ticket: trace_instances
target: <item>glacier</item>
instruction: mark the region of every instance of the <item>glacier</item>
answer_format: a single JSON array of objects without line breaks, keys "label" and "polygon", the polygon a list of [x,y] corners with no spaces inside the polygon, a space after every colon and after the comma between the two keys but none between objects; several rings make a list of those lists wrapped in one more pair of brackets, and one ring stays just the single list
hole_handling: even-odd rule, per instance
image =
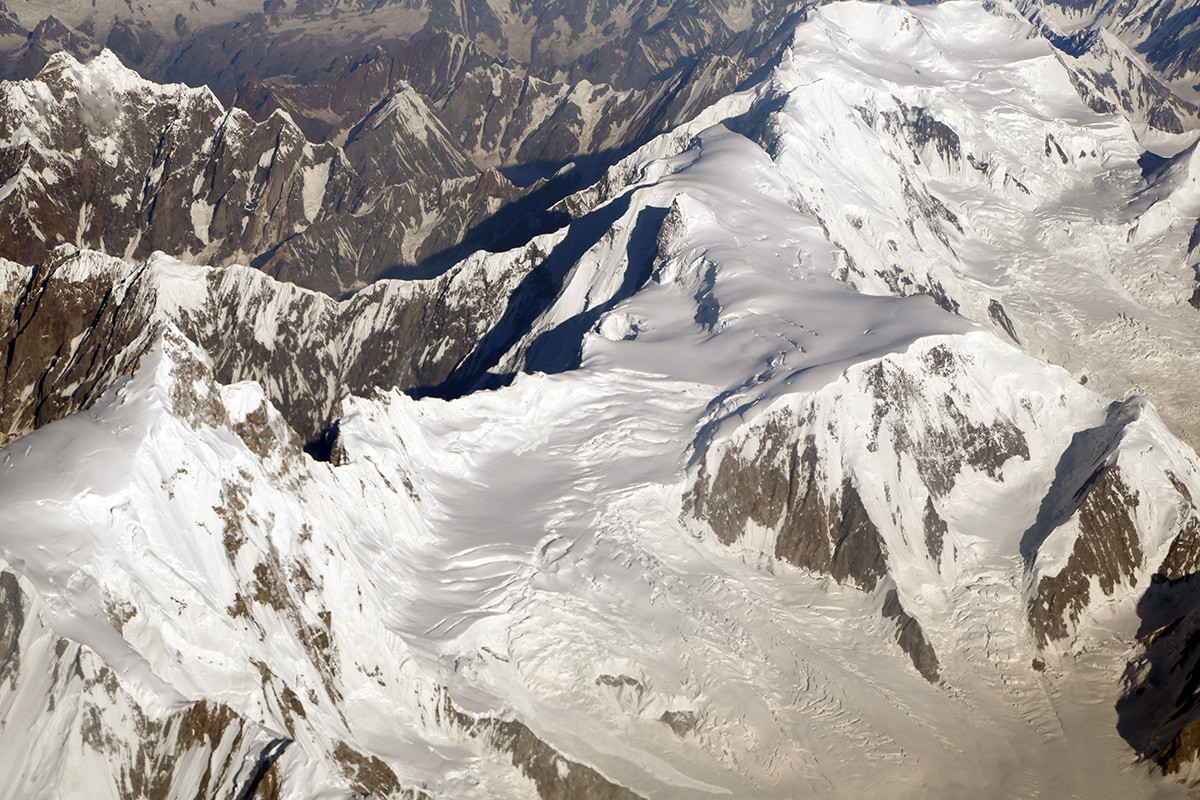
[{"label": "glacier", "polygon": [[[1193,593],[1200,473],[1186,401],[1172,389],[1191,367],[1187,243],[1197,169],[1193,150],[1176,156],[1153,198],[1131,198],[1140,148],[1129,124],[1086,108],[1054,53],[1023,21],[968,0],[915,9],[847,2],[814,10],[771,75],[628,156],[596,184],[563,202],[572,222],[509,253],[477,253],[439,279],[381,283],[342,304],[242,268],[198,269],[159,255],[137,265],[68,245],[56,250],[55,281],[99,287],[116,318],[137,320],[127,342],[89,368],[95,385],[43,418],[29,411],[0,455],[0,758],[11,768],[0,797],[352,797],[734,798],[860,797],[885,783],[894,796],[1184,797],[1197,772],[1189,709],[1161,720],[1129,698],[1149,670],[1147,633],[1168,644],[1196,623]],[[481,275],[506,303],[488,303],[437,397],[388,388],[335,399],[341,379],[320,394],[336,421],[327,461],[312,458],[285,407],[309,377],[246,363],[235,382],[216,379],[221,338],[242,324],[267,352],[288,319],[343,336],[328,362],[395,328],[390,312],[428,289],[469,309]],[[5,262],[6,303],[47,275]],[[241,297],[253,298],[237,321],[211,311]],[[1096,335],[1096,321],[1123,314],[1139,322]],[[92,359],[82,336],[52,359]],[[1050,211],[1098,186],[1093,206]],[[1151,263],[1160,286],[1130,292]],[[1145,352],[1165,360],[1140,377]],[[1012,103],[984,114],[996,94]],[[849,140],[857,158],[835,158]]]}]

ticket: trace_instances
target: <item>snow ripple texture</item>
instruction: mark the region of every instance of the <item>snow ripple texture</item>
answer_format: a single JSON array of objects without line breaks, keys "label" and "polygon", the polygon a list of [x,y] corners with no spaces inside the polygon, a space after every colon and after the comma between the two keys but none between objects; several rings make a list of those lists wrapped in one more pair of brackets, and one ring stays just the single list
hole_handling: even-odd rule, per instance
[{"label": "snow ripple texture", "polygon": [[[839,137],[871,117],[846,102],[858,91],[908,113],[882,94],[932,60],[947,69],[984,70],[992,46],[1026,80],[1055,71],[1024,26],[968,1],[917,10],[849,3],[814,12],[785,62],[758,90],[735,98],[623,164],[559,241],[590,241],[565,271],[551,303],[484,360],[511,384],[446,402],[390,392],[344,400],[331,462],[309,459],[258,383],[217,384],[204,352],[161,319],[135,369],[87,409],[20,438],[0,453],[0,555],[21,598],[20,660],[0,698],[0,749],[11,769],[1,797],[136,797],[124,762],[95,753],[139,752],[150,731],[203,730],[177,721],[201,699],[233,734],[194,735],[230,797],[270,771],[283,798],[348,797],[353,790],[389,797],[862,797],[885,783],[895,797],[1162,797],[1174,793],[1118,736],[1115,704],[1137,630],[1137,602],[1176,536],[1183,495],[1200,496],[1196,459],[1141,398],[1116,405],[926,296],[866,295],[847,285],[848,252],[822,200],[797,179],[804,93],[771,120],[788,147],[763,147],[760,109],[804,87],[840,97],[837,114],[814,102],[809,125],[840,119]],[[816,443],[816,491],[828,501],[852,487],[880,540],[886,568],[869,586],[775,558],[782,522],[748,523],[726,542],[687,500],[728,455],[764,475],[783,462],[763,456],[772,440],[789,453],[810,437]],[[1132,526],[1141,556],[1064,623],[1067,634],[1040,645],[1028,614],[1040,578],[1061,575],[1083,530],[1071,506],[1043,511],[1071,445],[1088,430],[1104,436],[1100,456],[1138,499]],[[918,622],[942,667],[939,681],[926,680],[896,641],[895,622],[880,612],[889,591]],[[949,220],[910,179],[925,216],[912,224],[917,243],[936,251]],[[78,651],[81,679],[48,684],[38,676]],[[885,237],[883,218],[899,219],[880,190],[863,237]],[[816,80],[837,53],[849,65],[838,92]],[[195,771],[165,771],[172,796],[189,796]],[[937,555],[926,540],[928,506],[946,523]],[[1080,118],[1083,135],[1116,135],[1117,122]],[[1041,513],[1060,522],[1023,553]],[[888,62],[893,71],[868,81],[857,66]],[[950,51],[934,47],[964,33],[968,42]],[[997,171],[977,180],[1004,187]],[[1127,141],[1111,159],[1133,157]]]}]

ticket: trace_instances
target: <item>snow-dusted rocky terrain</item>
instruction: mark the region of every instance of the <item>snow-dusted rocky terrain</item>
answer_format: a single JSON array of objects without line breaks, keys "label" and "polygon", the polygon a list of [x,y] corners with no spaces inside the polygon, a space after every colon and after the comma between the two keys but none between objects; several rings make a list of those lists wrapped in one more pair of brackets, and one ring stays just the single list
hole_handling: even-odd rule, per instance
[{"label": "snow-dusted rocky terrain", "polygon": [[[555,206],[568,223],[507,252],[475,253],[434,279],[379,282],[341,302],[244,267],[200,268],[160,254],[136,264],[66,244],[37,267],[3,262],[0,302],[7,325],[0,486],[0,731],[1,797],[556,798],[861,797],[881,790],[898,797],[1176,797],[1200,776],[1196,573],[1200,568],[1200,462],[1191,447],[1200,428],[1184,382],[1194,373],[1197,162],[1194,147],[1143,171],[1134,124],[1089,109],[1055,51],[1020,18],[969,0],[916,8],[842,2],[812,11],[768,75],[617,162],[600,181]],[[323,447],[302,447],[334,419]]]}]

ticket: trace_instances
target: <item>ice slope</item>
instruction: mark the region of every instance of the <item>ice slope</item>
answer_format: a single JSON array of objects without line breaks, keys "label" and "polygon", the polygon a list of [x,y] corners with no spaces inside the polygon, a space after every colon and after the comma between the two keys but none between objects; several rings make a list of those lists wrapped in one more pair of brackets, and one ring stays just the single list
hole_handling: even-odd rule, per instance
[{"label": "ice slope", "polygon": [[[550,262],[563,264],[545,304],[500,319],[477,359],[504,387],[447,401],[387,393],[344,401],[331,463],[311,461],[256,384],[218,385],[201,351],[168,322],[156,327],[134,371],[84,411],[48,425],[0,450],[0,556],[49,628],[111,669],[123,698],[164,719],[203,699],[282,738],[283,754],[271,769],[285,797],[346,796],[352,789],[389,797],[861,797],[885,782],[895,796],[1158,797],[1178,795],[1117,733],[1122,672],[1136,652],[1142,594],[1178,544],[1200,483],[1195,457],[1140,399],[1112,406],[1061,369],[1041,363],[927,298],[861,295],[836,277],[849,263],[797,192],[786,164],[756,143],[750,113],[655,143],[666,148],[626,173],[638,179],[548,240]],[[70,756],[2,788],[5,797],[112,796],[122,769],[57,719],[30,722]],[[0,706],[65,700],[31,661],[0,683]],[[148,735],[112,711],[108,730],[118,749],[137,751]],[[1131,543],[1113,563],[1071,561],[1076,552],[1113,551],[1112,543]],[[1045,579],[1083,583],[1040,610]],[[245,754],[219,746],[215,772],[236,774]],[[954,4],[921,12],[932,26],[973,11]],[[914,640],[936,653],[936,677],[921,673]],[[21,746],[23,727],[3,726],[0,751]],[[1097,508],[1129,523],[1096,532]],[[189,772],[167,772],[165,780],[187,797]],[[893,8],[853,6],[890,21]],[[728,101],[748,109],[762,91]]]},{"label": "ice slope", "polygon": [[1195,45],[1197,38],[1197,16],[1194,9],[1185,4],[1144,0],[1128,3],[1107,2],[1061,3],[1052,0],[1034,1],[1016,0],[1015,4],[1049,35],[1064,40],[1064,49],[1077,56],[1080,51],[1095,48],[1097,39],[1106,40],[1098,49],[1102,51],[1118,41],[1140,69],[1157,77],[1183,98],[1194,103],[1197,99],[1196,81],[1197,63]]},{"label": "ice slope", "polygon": [[[392,396],[349,403],[334,467],[300,457],[254,385],[212,385],[195,349],[167,328],[134,377],[87,412],[43,428],[4,453],[4,560],[45,597],[54,629],[94,649],[146,707],[174,706],[182,697],[211,699],[288,736],[288,749],[350,779],[339,744],[383,759],[405,785],[422,784],[436,796],[529,796],[531,788],[436,715],[441,691],[466,713],[520,719],[559,751],[644,795],[855,796],[885,775],[901,796],[954,793],[965,781],[1000,797],[1101,785],[1135,797],[1153,790],[1140,771],[1120,771],[1129,758],[1101,709],[1102,726],[1063,732],[1053,721],[1057,707],[1028,663],[1038,653],[1023,626],[1016,533],[1030,518],[1028,483],[1044,482],[1068,434],[1103,415],[1103,403],[1059,371],[1039,365],[982,333],[928,339],[884,361],[915,377],[938,344],[972,362],[973,416],[1013,415],[1032,442],[1030,463],[1005,463],[1001,482],[964,471],[961,492],[944,506],[957,555],[944,583],[899,548],[889,549],[889,570],[901,588],[918,581],[917,609],[930,597],[943,608],[921,615],[944,661],[944,686],[927,684],[894,644],[873,595],[720,543],[679,518],[689,445],[703,430],[714,387],[621,369],[521,378],[510,388],[449,403]],[[788,393],[772,405],[814,402],[845,431],[857,431],[870,359],[821,391]],[[846,443],[829,447],[879,490],[895,451]],[[1013,517],[1002,533],[957,518],[980,505],[981,490]],[[1021,416],[1021,398],[1051,412]],[[1071,690],[1079,678],[1065,669],[1059,683]]]},{"label": "ice slope", "polygon": [[1140,393],[1151,397],[1173,429],[1195,444],[1200,433],[1186,378],[1195,373],[1200,316],[1188,301],[1195,291],[1195,151],[1183,151],[1166,167],[1143,172],[1142,148],[1124,118],[1094,113],[1083,103],[1050,43],[1031,35],[1028,23],[973,3],[950,2],[931,8],[880,7],[840,3],[814,10],[779,65],[763,83],[713,106],[692,126],[664,135],[612,169],[607,180],[564,203],[575,214],[653,173],[664,157],[683,151],[703,125],[721,120],[761,144],[774,160],[795,204],[818,216],[832,242],[847,254],[837,273],[868,293],[930,294],[944,306],[987,326],[1037,357],[1061,365],[1109,395]]}]

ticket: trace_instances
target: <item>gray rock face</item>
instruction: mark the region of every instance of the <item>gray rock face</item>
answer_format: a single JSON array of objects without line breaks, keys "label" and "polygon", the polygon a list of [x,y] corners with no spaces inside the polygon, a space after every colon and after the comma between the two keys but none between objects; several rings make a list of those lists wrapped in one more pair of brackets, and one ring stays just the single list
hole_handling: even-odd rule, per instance
[{"label": "gray rock face", "polygon": [[1077,89],[1099,110],[1121,109],[1132,117],[1159,129],[1175,133],[1196,127],[1200,121],[1197,88],[1200,83],[1200,16],[1194,6],[1161,0],[1136,0],[1130,3],[1113,0],[1020,0],[1015,4],[1064,54],[1065,62],[1077,77]]},{"label": "gray rock face", "polygon": [[0,99],[0,177],[6,185],[0,208],[11,222],[0,236],[0,254],[22,263],[38,263],[52,247],[66,242],[140,260],[158,249],[206,264],[250,263],[285,280],[336,295],[361,287],[396,266],[414,263],[457,244],[466,232],[520,193],[498,174],[475,170],[416,96],[401,93],[360,125],[345,151],[331,145],[311,145],[287,115],[275,114],[258,124],[240,109],[225,111],[210,91],[146,83],[107,54],[83,67],[66,55],[56,57],[35,80],[5,84]]},{"label": "gray rock face", "polygon": [[209,91],[148,84],[123,67],[113,55],[103,55],[84,67],[68,56],[59,55],[33,81],[4,83],[0,98],[0,150],[5,188],[0,207],[8,220],[0,252],[23,263],[36,263],[56,244],[71,243],[139,259],[156,250],[193,255],[216,262],[245,261],[307,227],[326,206],[345,206],[355,177],[337,148],[309,145],[294,124],[280,114],[259,125],[241,111],[227,113]]},{"label": "gray rock face", "polygon": [[[541,256],[536,244],[503,257],[503,270],[481,254],[435,280],[411,282],[383,281],[345,302],[279,282],[248,268],[186,268],[158,260],[138,266],[72,248],[61,249],[35,270],[10,264],[0,276],[0,309],[11,322],[0,336],[9,358],[0,367],[0,426],[5,442],[90,404],[119,377],[129,371],[147,345],[158,322],[170,321],[207,349],[220,381],[259,380],[292,427],[305,439],[313,439],[332,421],[337,403],[346,395],[368,393],[377,387],[419,388],[439,385],[473,350],[505,311],[505,298]],[[184,298],[177,295],[181,268],[197,291]]]},{"label": "gray rock face", "polygon": [[1034,634],[1041,646],[1067,636],[1071,625],[1078,620],[1080,612],[1091,603],[1091,585],[1095,580],[1103,593],[1111,595],[1118,586],[1127,583],[1137,586],[1136,572],[1143,559],[1138,532],[1132,516],[1139,501],[1122,479],[1119,468],[1114,466],[1099,469],[1082,488],[1084,498],[1078,510],[1080,532],[1065,566],[1057,574],[1042,576],[1029,603],[1029,620]]},{"label": "gray rock face", "polygon": [[939,677],[939,663],[935,652],[925,637],[919,622],[905,612],[899,600],[897,592],[893,589],[887,593],[881,612],[883,616],[896,622],[896,640],[903,650],[909,654],[915,668],[931,683],[937,684]]},{"label": "gray rock face", "polygon": [[[302,84],[275,85],[254,103],[258,122],[237,107],[227,111],[210,91],[149,84],[108,54],[84,66],[60,54],[34,79],[6,84],[0,104],[0,179],[7,183],[0,207],[14,222],[0,237],[0,256],[35,264],[57,243],[74,243],[137,260],[158,249],[196,263],[251,264],[281,279],[341,297],[381,277],[434,274],[475,248],[507,249],[560,222],[561,213],[540,213],[578,186],[575,177],[517,187],[493,167],[524,165],[526,177],[581,156],[623,150],[692,114],[736,85],[754,64],[718,60],[642,90],[616,91],[609,87],[545,82],[498,64],[461,39],[441,35],[415,54],[430,57],[430,69],[376,59]],[[301,127],[336,138],[345,145],[309,144]]]},{"label": "gray rock face", "polygon": [[518,719],[502,719],[465,713],[454,705],[448,694],[443,692],[438,714],[447,723],[511,758],[512,765],[534,784],[538,797],[542,800],[640,800],[641,796],[607,778],[587,765],[568,759],[536,735],[525,723]]},{"label": "gray rock face", "polygon": [[[572,83],[584,78],[624,87],[641,86],[706,51],[718,50],[773,34],[782,22],[803,9],[804,3],[775,4],[761,0],[735,5],[722,0],[654,2],[609,0],[584,6],[565,0],[538,4],[525,0],[448,2],[411,0],[352,5],[329,2],[270,3],[230,2],[206,8],[175,1],[156,8],[131,8],[119,3],[103,2],[88,8],[50,2],[22,3],[16,17],[28,30],[55,10],[66,25],[90,34],[123,55],[144,55],[149,60],[196,77],[220,64],[242,72],[242,80],[225,78],[230,88],[244,82],[248,70],[261,77],[296,72],[304,53],[323,56],[328,53],[360,54],[376,44],[410,40],[442,31],[460,36],[496,58],[529,64],[544,77],[567,76]],[[231,56],[241,54],[240,65]]]},{"label": "gray rock face", "polygon": [[687,503],[688,512],[706,521],[724,544],[731,545],[741,538],[748,522],[778,530],[774,548],[775,557],[799,567],[832,575],[837,581],[850,582],[870,591],[886,572],[885,550],[878,530],[864,509],[854,484],[847,478],[831,491],[822,479],[820,460],[813,439],[792,443],[795,430],[805,424],[781,417],[768,423],[764,430],[765,444],[757,459],[745,461],[732,451],[727,452],[713,475],[703,466]]}]

